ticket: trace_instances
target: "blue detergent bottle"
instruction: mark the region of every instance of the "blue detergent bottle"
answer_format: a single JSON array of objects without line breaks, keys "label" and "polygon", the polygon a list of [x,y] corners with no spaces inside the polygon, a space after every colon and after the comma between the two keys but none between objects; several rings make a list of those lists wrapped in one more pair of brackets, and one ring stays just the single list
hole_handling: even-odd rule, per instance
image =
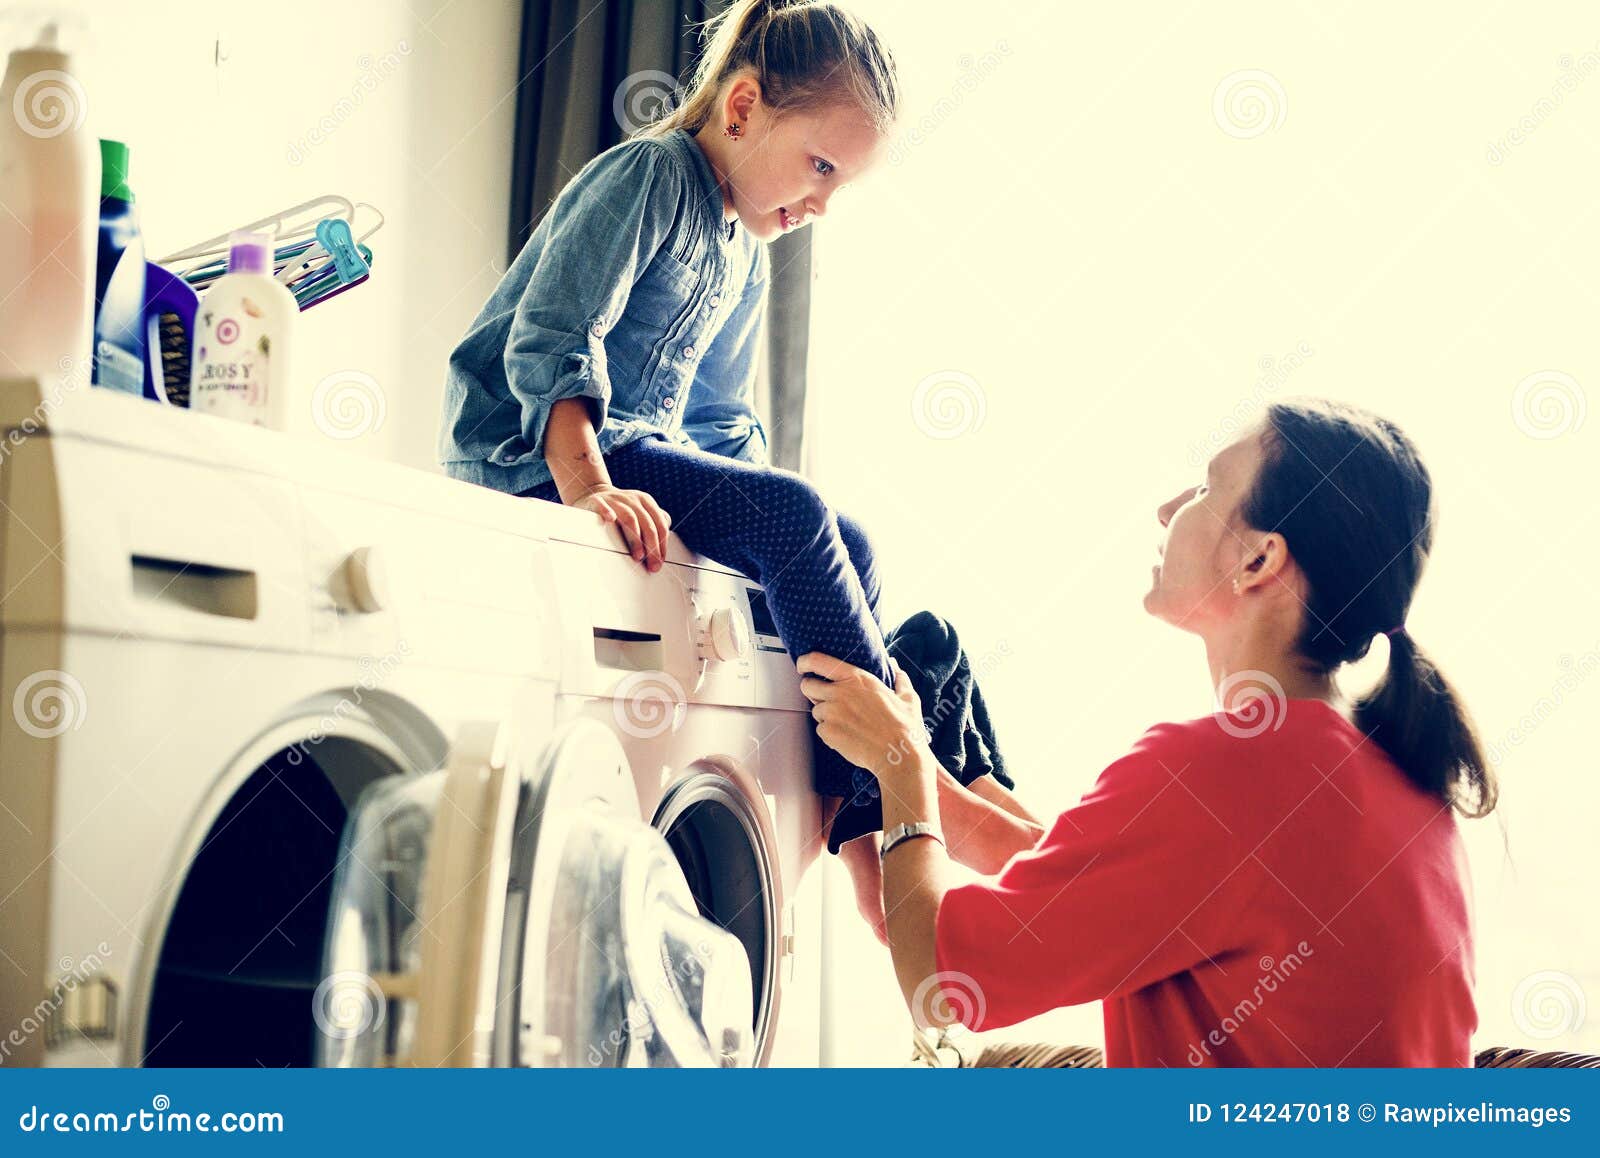
[{"label": "blue detergent bottle", "polygon": [[100,139],[102,167],[99,240],[96,280],[92,384],[137,395],[144,393],[146,332],[145,321],[145,265],[144,246],[134,209],[134,196],[128,184],[129,148],[124,142]]}]

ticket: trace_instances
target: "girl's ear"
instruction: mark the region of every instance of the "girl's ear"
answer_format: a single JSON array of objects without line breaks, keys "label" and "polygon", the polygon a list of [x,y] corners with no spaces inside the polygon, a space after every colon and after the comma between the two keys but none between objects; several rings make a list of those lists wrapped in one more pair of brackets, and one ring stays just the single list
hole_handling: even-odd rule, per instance
[{"label": "girl's ear", "polygon": [[759,82],[750,72],[743,72],[734,78],[725,105],[731,112],[733,119],[741,123],[749,121],[752,110],[761,103],[761,88]]}]

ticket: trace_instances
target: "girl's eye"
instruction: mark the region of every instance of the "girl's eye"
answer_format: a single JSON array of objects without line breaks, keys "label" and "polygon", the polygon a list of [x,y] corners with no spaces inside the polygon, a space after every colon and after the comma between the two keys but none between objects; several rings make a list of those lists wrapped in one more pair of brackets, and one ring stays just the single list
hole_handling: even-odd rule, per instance
[{"label": "girl's eye", "polygon": [[826,176],[832,172],[834,168],[830,163],[820,158],[813,158],[814,169],[818,172],[819,175]]}]

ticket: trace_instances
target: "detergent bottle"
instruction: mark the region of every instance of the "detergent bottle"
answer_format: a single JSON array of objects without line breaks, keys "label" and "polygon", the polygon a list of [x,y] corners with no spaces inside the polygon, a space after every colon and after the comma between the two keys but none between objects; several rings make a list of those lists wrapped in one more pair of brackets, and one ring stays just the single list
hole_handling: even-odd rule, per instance
[{"label": "detergent bottle", "polygon": [[289,362],[291,329],[299,308],[292,293],[274,278],[272,238],[266,233],[238,231],[231,235],[228,270],[201,298],[195,318],[189,403],[191,410],[215,414],[279,430],[286,430],[289,416],[288,390],[292,381]]},{"label": "detergent bottle", "polygon": [[123,141],[100,140],[101,163],[99,237],[96,283],[93,361],[93,384],[142,397],[145,373],[145,265],[144,247],[133,204],[134,196],[128,184],[129,148]]},{"label": "detergent bottle", "polygon": [[0,93],[0,205],[0,282],[8,299],[0,313],[0,348],[6,373],[37,377],[47,399],[59,402],[65,392],[89,381],[96,261],[97,192],[100,186],[97,141],[87,125],[87,97],[68,54],[58,47],[56,24],[45,24],[35,46],[11,52]]}]

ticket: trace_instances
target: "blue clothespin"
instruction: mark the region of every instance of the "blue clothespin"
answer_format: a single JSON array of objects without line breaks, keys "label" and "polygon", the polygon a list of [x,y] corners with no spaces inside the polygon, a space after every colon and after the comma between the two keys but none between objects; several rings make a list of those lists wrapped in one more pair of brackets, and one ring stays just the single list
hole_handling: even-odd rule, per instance
[{"label": "blue clothespin", "polygon": [[347,284],[366,277],[370,271],[367,263],[358,251],[349,223],[342,218],[327,218],[318,223],[315,229],[316,239],[331,255],[341,283]]}]

